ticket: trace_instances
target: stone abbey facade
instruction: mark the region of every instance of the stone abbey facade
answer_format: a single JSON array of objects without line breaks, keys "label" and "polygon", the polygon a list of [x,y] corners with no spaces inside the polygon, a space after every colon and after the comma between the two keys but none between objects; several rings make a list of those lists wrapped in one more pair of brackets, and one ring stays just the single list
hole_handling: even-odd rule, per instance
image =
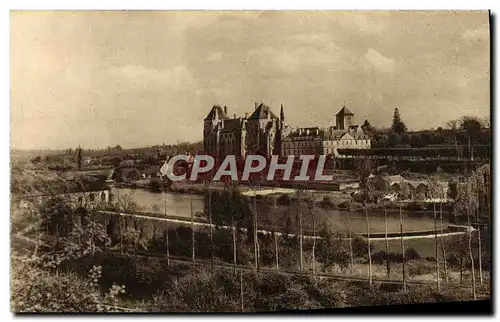
[{"label": "stone abbey facade", "polygon": [[272,112],[270,107],[262,103],[256,104],[255,109],[251,115],[246,114],[245,117],[228,117],[227,107],[213,106],[204,121],[204,149],[206,153],[215,157],[223,157],[227,155],[234,155],[239,158],[243,158],[247,155],[256,154],[265,156],[278,155],[285,157],[292,155],[299,156],[303,154],[324,155],[337,155],[337,149],[371,149],[371,141],[359,125],[354,125],[354,114],[345,106],[336,114],[335,125],[328,128],[311,127],[292,130],[284,124],[285,118],[282,104],[279,117]]},{"label": "stone abbey facade", "polygon": [[229,155],[234,155],[239,158],[243,158],[249,154],[257,154],[265,156],[276,155],[280,155],[284,128],[284,114],[283,107],[281,104],[280,117],[276,116],[271,110],[271,108],[263,103],[257,104],[256,102],[254,111],[250,116],[246,113],[245,117],[228,117],[227,107],[213,106],[204,121],[204,149],[206,153],[215,157],[219,157]]}]

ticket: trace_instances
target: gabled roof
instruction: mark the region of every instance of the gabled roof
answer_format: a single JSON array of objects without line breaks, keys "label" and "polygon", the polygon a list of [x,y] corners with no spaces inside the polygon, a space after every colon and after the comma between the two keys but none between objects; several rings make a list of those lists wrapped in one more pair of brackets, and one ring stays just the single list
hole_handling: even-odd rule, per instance
[{"label": "gabled roof", "polygon": [[368,139],[369,137],[367,136],[359,125],[351,125],[350,127],[349,125],[348,132],[349,134],[356,139]]},{"label": "gabled roof", "polygon": [[327,132],[325,136],[325,139],[332,140],[338,140],[347,132],[344,130],[335,130],[331,128],[330,127],[330,131]]},{"label": "gabled roof", "polygon": [[223,119],[230,119],[219,105],[214,105],[210,111],[207,116],[204,120]]},{"label": "gabled roof", "polygon": [[387,177],[387,180],[389,183],[391,185],[395,183],[399,183],[404,182],[405,179],[400,175],[392,175]]},{"label": "gabled roof", "polygon": [[417,189],[418,187],[422,186],[426,188],[429,186],[429,183],[425,181],[419,180],[405,180],[406,183],[410,185],[413,189]]},{"label": "gabled roof", "polygon": [[265,119],[278,119],[278,117],[271,111],[270,107],[262,103],[260,103],[253,113],[252,113],[248,119],[250,120]]},{"label": "gabled roof", "polygon": [[346,132],[340,137],[340,140],[351,140],[355,139],[350,133]]},{"label": "gabled roof", "polygon": [[337,116],[352,115],[350,116],[354,115],[348,108],[344,106],[336,115]]}]

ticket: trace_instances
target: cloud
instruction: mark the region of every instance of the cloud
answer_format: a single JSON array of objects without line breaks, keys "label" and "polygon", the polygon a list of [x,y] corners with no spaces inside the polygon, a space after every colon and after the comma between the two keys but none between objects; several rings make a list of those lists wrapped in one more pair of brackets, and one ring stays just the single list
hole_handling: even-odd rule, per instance
[{"label": "cloud", "polygon": [[291,37],[281,46],[266,46],[250,51],[249,54],[250,58],[256,61],[261,68],[268,71],[279,71],[289,74],[307,69],[319,67],[326,70],[342,60],[342,56],[339,47],[325,35],[320,33],[310,33],[312,34],[303,33]]},{"label": "cloud", "polygon": [[193,80],[188,70],[183,66],[177,66],[170,69],[163,70],[159,70],[136,65],[124,65],[126,66],[115,67],[111,68],[111,74],[119,78],[118,81],[128,82],[134,85],[141,84],[148,87],[152,85],[166,86],[172,89],[181,89],[192,85]]},{"label": "cloud", "polygon": [[256,60],[259,65],[266,71],[279,71],[287,73],[292,72],[296,70],[300,67],[301,61],[298,56],[298,52],[291,52],[286,49],[288,48],[277,48],[269,46],[267,46],[254,50],[250,51],[249,54],[250,59]]},{"label": "cloud", "polygon": [[217,61],[221,59],[223,55],[222,52],[212,52],[214,53],[210,53],[207,58],[207,61]]},{"label": "cloud", "polygon": [[[200,139],[202,135],[202,121],[212,104],[223,104],[239,115],[253,108],[252,99],[263,100],[275,108],[284,103],[287,121],[295,127],[333,119],[342,101],[346,101],[355,113],[357,122],[368,118],[373,125],[384,126],[390,123],[394,106],[398,106],[409,127],[416,128],[439,125],[466,112],[486,116],[489,112],[489,70],[490,66],[488,12],[419,12],[245,11],[222,12],[192,11],[130,12],[23,13],[12,19],[11,56],[16,58],[11,65],[11,97],[12,143],[21,147],[100,146],[111,145],[138,146],[155,142]],[[83,127],[82,131],[74,131],[75,126]]]},{"label": "cloud", "polygon": [[358,12],[356,14],[352,14],[352,12],[343,12],[338,15],[333,15],[333,21],[340,25],[348,30],[353,30],[359,33],[370,34],[370,35],[381,34],[385,29],[385,24],[388,19],[386,18],[391,15],[389,12],[379,11],[374,11],[369,14]]},{"label": "cloud", "polygon": [[365,53],[365,57],[372,66],[378,71],[387,73],[391,73],[394,71],[395,65],[395,60],[384,56],[379,52],[376,50],[372,48],[371,48]]},{"label": "cloud", "polygon": [[485,27],[481,27],[479,28],[466,30],[462,35],[463,38],[469,40],[488,40],[489,38],[489,28]]}]

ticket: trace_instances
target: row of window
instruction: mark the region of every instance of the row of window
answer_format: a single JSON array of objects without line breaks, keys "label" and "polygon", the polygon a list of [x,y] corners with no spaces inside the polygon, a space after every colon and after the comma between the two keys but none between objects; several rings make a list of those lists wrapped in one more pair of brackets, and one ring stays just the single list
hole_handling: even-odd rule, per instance
[{"label": "row of window", "polygon": [[329,146],[342,145],[365,145],[369,144],[369,140],[342,140],[340,141],[324,141],[326,146],[331,145]]},{"label": "row of window", "polygon": [[[367,145],[369,144],[369,140],[343,140],[339,141],[323,141],[325,146],[336,146],[361,145]],[[285,143],[287,142],[283,143],[283,148],[293,148],[302,147],[313,146],[315,145],[308,142],[307,142]]]},{"label": "row of window", "polygon": [[305,147],[318,145],[320,144],[309,143],[311,142],[295,142],[294,144],[290,143],[283,143],[283,147],[285,148],[300,147]]}]

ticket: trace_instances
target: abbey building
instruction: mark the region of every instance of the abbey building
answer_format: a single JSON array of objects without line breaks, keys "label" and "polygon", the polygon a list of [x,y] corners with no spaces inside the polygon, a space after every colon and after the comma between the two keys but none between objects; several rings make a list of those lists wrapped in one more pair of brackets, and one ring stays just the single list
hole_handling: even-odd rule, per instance
[{"label": "abbey building", "polygon": [[233,153],[237,157],[244,157],[249,154],[258,154],[266,156],[273,155],[280,155],[284,126],[284,116],[283,105],[281,108],[279,117],[272,112],[270,107],[263,103],[257,104],[256,102],[254,111],[249,115],[246,113],[245,117],[237,117],[234,115],[232,119],[228,115],[227,107],[213,106],[204,121],[204,147],[205,153],[214,156],[225,156]]},{"label": "abbey building", "polygon": [[335,116],[335,125],[327,128],[312,127],[292,129],[285,125],[285,116],[282,104],[279,117],[272,112],[271,108],[263,103],[256,104],[253,112],[248,117],[248,113],[243,117],[229,117],[227,107],[213,106],[204,121],[204,150],[208,155],[223,157],[227,155],[234,155],[239,158],[243,158],[247,155],[256,154],[265,156],[278,155],[285,157],[292,155],[299,156],[303,154],[324,155],[338,155],[337,149],[371,149],[371,140],[359,125],[354,124],[354,114],[345,105]]}]

